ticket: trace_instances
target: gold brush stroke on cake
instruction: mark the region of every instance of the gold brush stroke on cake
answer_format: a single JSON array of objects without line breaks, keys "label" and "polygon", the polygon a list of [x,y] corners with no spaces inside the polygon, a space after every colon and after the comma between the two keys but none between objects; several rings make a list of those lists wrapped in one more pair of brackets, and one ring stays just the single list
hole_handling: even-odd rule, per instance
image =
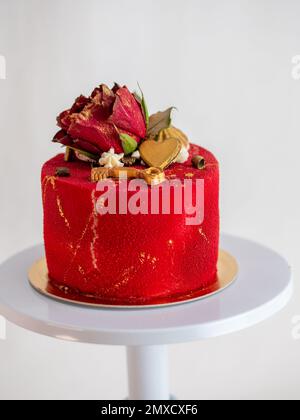
[{"label": "gold brush stroke on cake", "polygon": [[66,279],[68,274],[71,269],[76,258],[78,252],[81,246],[82,241],[84,238],[87,232],[89,226],[91,222],[93,216],[93,212],[89,215],[88,220],[77,244],[75,248],[75,250],[70,263],[68,267],[65,272],[64,277],[64,282],[66,282]]},{"label": "gold brush stroke on cake", "polygon": [[117,290],[129,283],[131,273],[133,273],[135,272],[135,268],[136,267],[132,266],[128,268],[127,268],[123,271],[122,278],[122,280],[113,285],[109,288],[106,289],[106,294],[115,290]]},{"label": "gold brush stroke on cake", "polygon": [[[102,303],[96,299],[92,299],[88,300],[86,296],[80,295],[72,299],[67,298],[67,288],[63,291],[56,290],[55,293],[50,293],[48,287],[49,280],[46,259],[44,258],[35,263],[29,270],[28,275],[29,281],[32,287],[43,295],[67,303],[71,303],[90,307],[109,308],[139,309],[147,307],[163,307],[176,305],[196,301],[218,293],[230,286],[237,278],[239,269],[236,259],[226,251],[220,250],[219,255],[217,280],[214,284],[207,288],[193,293],[187,293],[183,296],[169,303],[146,305],[110,305]],[[125,270],[123,274],[123,278],[112,287],[120,287],[129,281],[131,272],[135,268],[132,266],[127,271]]]},{"label": "gold brush stroke on cake", "polygon": [[42,185],[43,195],[43,203],[45,204],[47,188],[50,183],[52,187],[54,192],[56,192],[56,202],[59,214],[64,221],[65,224],[70,231],[70,224],[64,212],[60,196],[57,192],[56,181],[56,177],[54,176],[46,176],[43,181]]},{"label": "gold brush stroke on cake", "polygon": [[209,241],[206,235],[203,231],[203,229],[201,226],[199,229],[200,236],[201,235],[208,244],[209,242]]},{"label": "gold brush stroke on cake", "polygon": [[131,274],[134,274],[136,270],[136,266],[132,266],[125,269],[124,270],[121,276],[121,280],[120,280],[114,284],[113,284],[109,287],[108,287],[103,290],[101,290],[101,294],[103,298],[109,294],[110,294],[124,286],[127,285],[130,279]]},{"label": "gold brush stroke on cake", "polygon": [[[56,177],[54,176],[46,176],[43,180],[42,184],[43,200],[44,205],[46,201],[46,194],[48,185],[51,184],[52,187],[54,192],[57,192],[56,183]],[[58,210],[60,215],[63,219],[68,229],[71,230],[70,224],[67,218],[66,217],[62,206],[60,197],[57,194],[56,201]],[[71,241],[69,244],[68,244],[71,250],[75,249]]]},{"label": "gold brush stroke on cake", "polygon": [[83,275],[83,280],[86,285],[88,283],[88,281],[85,270],[83,268],[81,265],[78,265],[78,271],[81,275],[82,277]]},{"label": "gold brush stroke on cake", "polygon": [[63,209],[59,195],[58,197],[57,195],[56,199],[58,210],[60,215],[64,221],[68,229],[70,230],[70,225],[68,219],[67,219],[63,210]]},{"label": "gold brush stroke on cake", "polygon": [[[92,228],[93,238],[91,244],[91,255],[93,267],[99,272],[98,265],[95,250],[96,243],[98,239],[97,229],[98,225],[98,219],[96,209],[96,202],[95,189],[92,192],[92,206],[93,206],[91,214],[88,216],[88,220],[75,247],[74,251],[74,245],[70,242],[70,247],[73,252],[70,263],[65,272],[64,277],[64,281],[66,280],[67,276],[71,269],[81,246],[82,241],[86,234],[89,226],[92,220]],[[56,180],[56,176],[46,176],[42,182],[43,198],[43,202],[45,205],[47,189],[50,184],[56,194],[56,202],[58,210],[60,216],[63,220],[68,230],[71,230],[70,224],[64,212],[62,204],[61,199],[57,191]],[[83,275],[82,271],[82,267],[78,267],[79,272]]]},{"label": "gold brush stroke on cake", "polygon": [[54,191],[55,189],[55,182],[56,178],[53,176],[46,176],[43,180],[42,184],[43,196],[43,202],[45,205],[46,195],[47,188],[49,184],[50,182]]},{"label": "gold brush stroke on cake", "polygon": [[147,262],[151,263],[152,265],[156,265],[159,257],[153,256],[149,253],[148,255],[146,252],[141,252],[139,255],[139,260],[141,264],[142,265]]},{"label": "gold brush stroke on cake", "polygon": [[90,247],[92,262],[93,267],[98,271],[99,271],[98,267],[98,263],[96,255],[95,248],[99,236],[97,232],[98,224],[98,216],[96,208],[96,190],[92,190],[92,204],[93,208],[92,212],[93,216],[92,229],[92,235],[93,235]]},{"label": "gold brush stroke on cake", "polygon": [[81,268],[83,267],[79,265],[78,268],[79,273],[84,276],[85,276],[85,272],[83,268]]},{"label": "gold brush stroke on cake", "polygon": [[174,247],[175,249],[174,243],[175,243],[173,239],[169,239],[167,243],[168,251],[170,255],[170,262],[171,266],[174,266],[175,264],[175,260],[176,258],[174,254]]},{"label": "gold brush stroke on cake", "polygon": [[93,236],[90,248],[93,267],[99,272],[98,263],[95,250],[96,243],[99,237],[97,233],[98,221],[98,214],[96,210],[96,190],[93,190],[91,197],[92,206],[92,210],[88,217],[87,222],[76,245],[74,253],[71,260],[70,264],[66,270],[64,277],[65,282],[67,277],[71,269],[81,246],[81,244],[88,230],[90,224],[92,223],[91,229]]}]

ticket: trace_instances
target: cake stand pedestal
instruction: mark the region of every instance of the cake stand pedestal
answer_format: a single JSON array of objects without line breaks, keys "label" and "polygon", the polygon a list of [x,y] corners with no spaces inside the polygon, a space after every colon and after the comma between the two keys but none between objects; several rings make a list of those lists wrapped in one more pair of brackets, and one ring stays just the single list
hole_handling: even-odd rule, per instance
[{"label": "cake stand pedestal", "polygon": [[12,257],[0,266],[0,313],[9,321],[19,326],[37,333],[65,340],[91,343],[127,346],[127,353],[129,380],[129,400],[160,400],[169,399],[167,351],[167,344],[193,341],[228,334],[254,325],[267,319],[285,307],[292,294],[291,268],[282,257],[273,251],[259,244],[243,239],[223,234],[220,246],[236,257],[239,265],[239,273],[237,281],[220,293],[201,300],[174,306],[146,309],[97,309],[62,303],[44,296],[32,289],[27,280],[27,271],[33,262],[41,258],[44,252],[42,245],[26,250]]}]

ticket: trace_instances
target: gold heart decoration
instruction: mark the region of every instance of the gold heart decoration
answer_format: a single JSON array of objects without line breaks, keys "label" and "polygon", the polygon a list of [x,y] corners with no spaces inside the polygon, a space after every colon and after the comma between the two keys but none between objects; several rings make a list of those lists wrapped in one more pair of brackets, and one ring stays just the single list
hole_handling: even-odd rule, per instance
[{"label": "gold heart decoration", "polygon": [[151,167],[159,168],[163,170],[169,166],[176,159],[179,154],[181,150],[181,144],[179,140],[175,138],[169,138],[162,141],[149,140],[145,140],[141,145],[139,149],[141,157],[145,163]]}]

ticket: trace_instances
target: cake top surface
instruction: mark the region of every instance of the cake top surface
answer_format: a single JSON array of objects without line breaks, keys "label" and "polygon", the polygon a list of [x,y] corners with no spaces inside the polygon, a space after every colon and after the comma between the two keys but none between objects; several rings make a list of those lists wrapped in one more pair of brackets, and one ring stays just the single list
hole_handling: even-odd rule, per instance
[{"label": "cake top surface", "polygon": [[[207,180],[215,175],[216,171],[218,171],[218,161],[211,152],[195,144],[191,144],[189,152],[189,159],[184,163],[176,163],[172,164],[164,171],[167,180],[177,179],[182,180],[188,179],[192,180],[201,179]],[[58,182],[76,185],[86,188],[93,189],[95,188],[95,183],[91,182],[90,176],[91,174],[91,166],[85,162],[79,160],[66,162],[63,154],[59,154],[45,163],[42,173],[43,178],[55,176]],[[205,160],[205,168],[200,170],[192,165],[191,161],[192,157],[195,156],[202,156]],[[67,174],[63,174],[63,176],[59,176],[57,172],[62,168],[67,170]],[[134,167],[142,170],[146,168],[141,165],[134,165]],[[118,179],[113,181],[118,183]]]}]

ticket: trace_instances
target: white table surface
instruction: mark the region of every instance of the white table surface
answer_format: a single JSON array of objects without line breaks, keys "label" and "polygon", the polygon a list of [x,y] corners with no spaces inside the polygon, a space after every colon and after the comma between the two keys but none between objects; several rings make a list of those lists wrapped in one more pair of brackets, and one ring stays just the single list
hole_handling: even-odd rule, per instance
[{"label": "white table surface", "polygon": [[239,265],[238,280],[227,289],[215,295],[199,301],[163,308],[130,310],[112,309],[97,309],[62,303],[43,296],[32,289],[27,280],[27,272],[32,263],[41,258],[44,252],[42,245],[26,250],[12,257],[0,266],[0,313],[10,322],[37,333],[65,340],[102,344],[136,346],[158,345],[204,339],[234,332],[254,325],[268,318],[284,308],[292,294],[291,270],[287,262],[277,253],[259,244],[243,239],[227,235],[221,235],[221,247],[236,257]]}]

